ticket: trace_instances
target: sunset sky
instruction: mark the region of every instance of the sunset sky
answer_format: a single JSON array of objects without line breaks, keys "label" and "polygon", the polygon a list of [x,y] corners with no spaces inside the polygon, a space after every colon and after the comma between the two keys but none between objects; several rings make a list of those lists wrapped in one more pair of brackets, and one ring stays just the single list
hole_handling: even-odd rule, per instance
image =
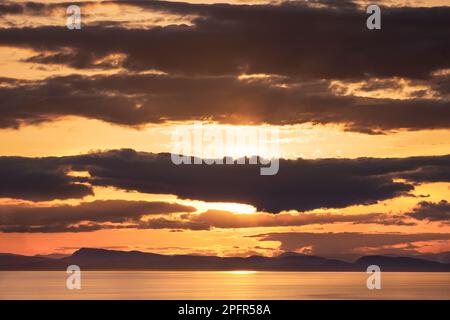
[{"label": "sunset sky", "polygon": [[[382,9],[382,30],[366,29],[366,1],[315,0],[286,2],[257,0],[207,1],[80,1],[82,30],[68,30],[66,10],[71,1],[39,1],[1,1],[0,9],[0,252],[23,254],[68,254],[83,246],[173,254],[201,254],[227,256],[274,255],[287,251],[350,259],[367,254],[410,255],[450,251],[450,4],[448,0],[372,1]],[[189,130],[197,125],[229,132],[244,132],[260,128],[277,129],[280,155],[279,172],[274,176],[261,176],[256,165],[174,165],[169,154],[174,148],[172,136],[178,129]],[[255,155],[243,144],[232,154],[223,153],[218,155],[238,157]]]}]

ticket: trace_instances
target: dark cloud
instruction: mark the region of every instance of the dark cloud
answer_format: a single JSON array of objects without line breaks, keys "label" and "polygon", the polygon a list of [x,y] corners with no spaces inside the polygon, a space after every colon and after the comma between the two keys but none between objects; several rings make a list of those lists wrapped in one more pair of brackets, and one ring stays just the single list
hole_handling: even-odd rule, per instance
[{"label": "dark cloud", "polygon": [[16,198],[37,201],[41,201],[58,199],[81,198],[88,195],[93,195],[92,188],[88,185],[82,184],[83,180],[82,178],[68,176],[69,166],[62,164],[58,164],[58,158],[43,158],[0,157],[0,197]]},{"label": "dark cloud", "polygon": [[[387,214],[377,213],[345,215],[337,213],[307,214],[300,213],[292,214],[283,213],[276,215],[266,213],[240,214],[224,211],[212,210],[198,214],[188,214],[196,210],[194,208],[173,203],[117,200],[101,200],[76,205],[61,205],[40,207],[25,205],[0,205],[0,232],[41,233],[68,232],[88,232],[106,229],[161,229],[184,230],[210,230],[214,228],[234,229],[239,228],[276,227],[301,226],[319,224],[349,223],[360,224],[405,225],[411,225],[401,216],[392,216]],[[171,214],[172,213],[184,213],[180,215],[171,215],[167,217],[158,216],[142,220],[142,216]]]},{"label": "dark cloud", "polygon": [[440,76],[437,76],[433,78],[432,84],[432,88],[444,96],[449,96],[450,94],[450,76],[448,75],[444,75]]},{"label": "dark cloud", "polygon": [[448,101],[435,99],[380,99],[350,96],[338,96],[331,90],[329,81],[321,81],[293,83],[282,77],[254,80],[242,80],[232,77],[188,77],[161,75],[121,75],[88,77],[78,76],[70,76],[50,78],[42,81],[22,81],[11,79],[0,79],[6,85],[0,88],[0,128],[18,127],[22,124],[34,124],[52,120],[68,115],[83,116],[122,125],[135,126],[168,121],[205,120],[236,124],[254,124],[267,123],[281,125],[311,122],[324,124],[337,123],[344,125],[349,130],[371,133],[400,129],[408,129],[412,130],[446,128],[450,128],[450,105]]},{"label": "dark cloud", "polygon": [[[98,200],[92,202],[82,203],[78,205],[61,205],[41,207],[21,205],[4,205],[0,206],[0,232],[85,232],[111,228],[129,228],[135,226],[144,215],[159,214],[165,214],[181,212],[191,212],[196,210],[192,207],[186,206],[174,203],[118,200]],[[116,225],[126,223],[132,224],[130,225]]]},{"label": "dark cloud", "polygon": [[77,5],[86,9],[93,4],[99,4],[99,1],[95,1],[71,2],[72,3],[64,2],[56,2],[48,3],[44,2],[22,1],[13,0],[13,1],[2,0],[2,3],[0,3],[0,15],[39,15],[48,16],[54,14],[56,9],[61,9],[65,10],[70,5]]},{"label": "dark cloud", "polygon": [[349,223],[362,224],[401,225],[414,225],[414,223],[405,221],[402,216],[392,216],[380,213],[356,214],[352,215],[335,213],[309,213],[305,214],[301,213],[294,214],[282,213],[276,215],[264,213],[246,214],[237,214],[232,212],[213,210],[197,214],[187,214],[177,218],[166,218],[162,217],[158,218],[150,219],[145,223],[141,224],[140,228],[169,228],[199,230],[209,230],[213,228],[240,228],[273,227],[300,226],[319,224]]},{"label": "dark cloud", "polygon": [[[33,28],[0,28],[0,44],[34,49],[37,53],[26,61],[44,64],[63,64],[78,68],[100,68],[109,69],[119,66],[134,71],[161,70],[169,73],[165,76],[124,74],[100,77],[58,77],[32,82],[2,79],[7,85],[0,87],[0,128],[16,128],[23,124],[36,124],[68,115],[83,116],[122,125],[136,126],[167,121],[210,120],[222,123],[259,124],[335,123],[343,125],[349,130],[367,133],[382,133],[389,130],[406,129],[410,130],[450,128],[450,106],[448,98],[448,74],[434,72],[450,68],[450,48],[448,23],[450,8],[383,8],[383,30],[374,32],[365,28],[366,13],[351,1],[318,1],[256,5],[200,4],[164,1],[126,1],[118,4],[185,16],[194,16],[193,25],[173,25],[149,28],[125,28],[103,21],[85,27],[79,32],[70,31],[64,26],[45,26]],[[338,96],[330,87],[331,80],[344,79],[348,85],[355,81],[367,81],[360,90],[399,89],[399,77],[414,79],[439,94],[433,99],[427,98],[427,90],[416,90],[408,100]],[[3,10],[46,11],[68,5],[35,3],[13,5],[7,2]],[[241,73],[278,75],[266,80],[240,81],[235,77]],[[89,2],[82,4],[84,14],[89,14]],[[120,54],[118,64],[108,57]]]},{"label": "dark cloud", "polygon": [[203,230],[209,230],[213,227],[205,223],[199,222],[192,222],[187,220],[169,219],[162,217],[158,218],[152,218],[145,222],[143,222],[136,226],[137,228],[142,229],[172,229],[173,232],[179,232],[185,230],[185,229],[198,231]]},{"label": "dark cloud", "polygon": [[437,203],[424,201],[419,203],[417,207],[413,209],[414,210],[408,214],[409,216],[419,220],[438,221],[450,224],[450,204],[447,200],[443,200]]},{"label": "dark cloud", "polygon": [[450,67],[450,51],[448,23],[450,16],[450,8],[445,7],[431,8],[383,8],[383,28],[381,32],[368,31],[365,24],[366,12],[348,6],[312,8],[298,3],[284,3],[280,5],[265,5],[193,4],[156,1],[126,3],[146,8],[184,15],[198,15],[192,26],[184,25],[139,29],[85,26],[81,32],[71,32],[64,27],[12,28],[0,30],[0,44],[29,47],[39,50],[49,50],[56,53],[69,47],[74,51],[64,62],[58,55],[55,62],[69,64],[78,67],[92,67],[97,59],[113,53],[125,53],[124,67],[134,70],[156,69],[178,74],[215,74],[262,73],[286,75],[293,77],[321,79],[371,77],[391,77],[426,78],[434,71]]},{"label": "dark cloud", "polygon": [[1,15],[6,14],[19,14],[23,13],[23,6],[19,4],[13,3],[0,3],[0,13]]},{"label": "dark cloud", "polygon": [[410,171],[402,174],[402,177],[411,181],[414,181],[418,183],[427,182],[435,182],[450,181],[450,172],[448,168],[429,164],[431,165],[424,166],[415,170]]},{"label": "dark cloud", "polygon": [[[395,159],[364,158],[354,159],[280,160],[278,174],[271,176],[261,176],[259,165],[174,165],[169,154],[154,154],[124,149],[60,158],[38,158],[0,157],[0,169],[4,178],[0,182],[0,196],[36,200],[45,200],[64,198],[80,198],[92,193],[92,186],[105,186],[156,194],[174,194],[181,198],[201,200],[213,202],[236,202],[254,205],[259,211],[275,213],[291,209],[301,211],[323,208],[341,208],[352,205],[365,205],[408,194],[414,189],[415,181],[410,173],[419,171],[423,168],[433,168],[439,172],[447,172],[440,177],[433,175],[420,177],[420,182],[449,182],[450,156],[418,157]],[[69,170],[89,172],[89,177],[68,177]],[[408,179],[406,182],[394,181],[399,178]]]},{"label": "dark cloud", "polygon": [[[330,257],[342,255],[367,253],[378,254],[392,253],[390,246],[406,245],[405,249],[411,254],[412,250],[410,244],[416,242],[422,242],[444,240],[450,240],[450,234],[446,233],[433,233],[411,234],[389,233],[380,233],[374,234],[347,232],[341,233],[298,233],[292,232],[290,233],[270,233],[251,236],[262,241],[276,241],[280,242],[280,249],[287,251],[307,250],[312,254]],[[401,250],[397,248],[396,253],[398,254]]]},{"label": "dark cloud", "polygon": [[[408,182],[394,182],[394,178],[400,178],[408,172],[417,170],[425,166],[433,166],[442,170],[449,170],[449,156],[435,157],[421,157],[398,159],[363,159],[280,160],[280,170],[276,176],[259,176],[259,167],[252,165],[241,166],[233,165],[183,165],[177,166],[172,163],[169,154],[161,154],[137,153],[131,150],[122,150],[74,157],[64,159],[73,165],[76,170],[87,170],[91,174],[90,184],[101,186],[112,186],[123,189],[151,193],[170,193],[185,198],[217,202],[235,202],[253,204],[260,211],[277,212],[294,209],[301,211],[319,208],[340,208],[356,204],[372,204],[378,201],[404,195],[415,188]],[[448,181],[445,175],[440,181]]]},{"label": "dark cloud", "polygon": [[106,121],[131,125],[140,123],[135,120],[142,112],[134,111],[136,105],[132,99],[128,99],[125,95],[114,96],[106,94],[89,87],[89,81],[84,82],[85,88],[76,88],[70,83],[69,78],[54,78],[42,84],[33,82],[8,88],[0,88],[0,99],[1,103],[0,108],[2,116],[0,122],[0,127],[17,127],[23,122],[34,124],[52,120],[61,116],[68,115],[76,115],[99,119]]}]

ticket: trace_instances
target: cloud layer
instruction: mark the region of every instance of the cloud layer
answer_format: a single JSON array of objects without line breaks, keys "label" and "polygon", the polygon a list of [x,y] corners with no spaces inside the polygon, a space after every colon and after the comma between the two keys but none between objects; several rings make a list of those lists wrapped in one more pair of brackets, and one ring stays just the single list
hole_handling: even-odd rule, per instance
[{"label": "cloud layer", "polygon": [[[25,61],[43,65],[63,65],[81,69],[123,70],[121,74],[99,77],[75,76],[57,77],[30,82],[3,79],[0,88],[0,128],[16,128],[23,124],[33,124],[54,120],[67,115],[73,115],[97,119],[121,125],[134,126],[171,121],[206,120],[224,123],[257,124],[266,123],[279,125],[303,123],[341,124],[348,130],[369,133],[377,133],[402,129],[413,130],[450,128],[450,100],[448,93],[448,74],[444,71],[450,68],[450,35],[447,25],[450,18],[450,8],[383,8],[383,28],[381,32],[371,32],[365,26],[366,12],[349,1],[343,2],[318,1],[313,5],[303,2],[258,5],[204,4],[158,1],[105,2],[104,4],[139,8],[149,15],[155,12],[193,17],[192,24],[176,24],[158,27],[119,27],[114,21],[86,25],[78,32],[72,32],[63,25],[0,29],[0,45],[32,49],[35,54]],[[369,90],[373,79],[382,79],[385,89],[393,88],[400,79],[421,82],[426,88],[409,98],[373,98],[339,94],[331,89],[332,81],[340,80],[348,87],[355,81],[368,82],[364,90]],[[5,4],[0,10],[19,14],[30,11],[50,14],[59,4],[30,3],[26,4]],[[242,74],[263,74],[269,77],[262,81],[241,81]],[[83,10],[88,14],[93,4],[85,3]],[[138,73],[156,71],[162,72],[159,76]]]},{"label": "cloud layer", "polygon": [[80,232],[93,231],[101,229],[120,228],[134,227],[136,223],[140,221],[143,216],[157,214],[165,214],[181,212],[191,212],[196,210],[191,207],[173,203],[137,201],[113,200],[97,200],[97,201],[82,203],[78,205],[60,205],[39,207],[35,206],[17,205],[4,205],[0,206],[0,232]]},{"label": "cloud layer", "polygon": [[15,81],[11,79],[0,79],[4,86],[0,86],[0,128],[16,128],[23,124],[33,124],[50,121],[68,115],[80,116],[128,126],[134,126],[171,121],[181,121],[204,120],[235,124],[258,124],[265,123],[279,125],[304,123],[341,124],[348,130],[371,133],[400,129],[412,130],[450,128],[450,105],[447,100],[418,98],[402,99],[374,98],[337,95],[333,92],[330,82],[321,81],[285,84],[286,79],[277,77],[265,78],[257,80],[240,80],[231,76],[211,77],[192,77],[160,75],[129,75],[122,74],[109,76],[70,76],[49,78],[41,81]]},{"label": "cloud layer", "polygon": [[336,233],[310,233],[292,232],[290,233],[273,233],[263,234],[252,236],[263,241],[275,241],[280,242],[280,249],[287,251],[303,251],[310,254],[326,256],[330,257],[334,256],[354,254],[369,253],[382,254],[388,252],[391,246],[403,245],[407,247],[399,250],[398,253],[402,252],[408,252],[408,245],[415,242],[421,242],[445,240],[450,240],[450,234],[446,233],[424,233],[418,234],[380,233],[374,234],[350,232]]},{"label": "cloud layer", "polygon": [[[149,29],[134,29],[103,26],[85,26],[81,32],[67,34],[66,26],[15,29],[11,28],[0,30],[0,44],[21,46],[58,53],[46,62],[64,63],[83,68],[93,67],[96,60],[113,53],[123,53],[127,56],[123,63],[124,67],[134,70],[145,70],[156,69],[175,74],[216,74],[265,73],[317,79],[332,78],[390,77],[427,78],[434,71],[450,68],[450,52],[448,24],[450,9],[445,7],[433,8],[383,8],[383,32],[370,32],[365,25],[366,14],[363,10],[348,6],[341,6],[312,8],[301,3],[285,3],[278,5],[264,5],[194,4],[158,1],[134,1],[126,4],[183,15],[198,15],[192,26],[178,25]],[[73,52],[65,56],[58,52],[63,48],[71,48]]]},{"label": "cloud layer", "polygon": [[440,221],[445,223],[450,224],[450,204],[447,200],[443,200],[437,203],[424,201],[419,203],[417,207],[411,212],[407,215],[419,220],[434,221]]},{"label": "cloud layer", "polygon": [[[422,157],[381,159],[371,158],[352,159],[280,160],[280,170],[276,176],[259,176],[259,167],[255,165],[174,165],[169,154],[154,154],[124,149],[76,156],[55,158],[32,158],[0,157],[0,169],[4,178],[0,183],[0,196],[32,200],[43,200],[73,198],[80,198],[93,193],[92,186],[103,186],[155,194],[173,194],[180,198],[200,200],[211,202],[236,202],[254,205],[259,210],[274,213],[289,210],[305,211],[320,208],[342,208],[352,205],[365,205],[409,194],[414,188],[414,183],[433,182],[448,182],[450,177],[450,156]],[[89,172],[89,177],[70,177],[69,170]],[[395,180],[400,178],[407,180],[402,182]]]}]

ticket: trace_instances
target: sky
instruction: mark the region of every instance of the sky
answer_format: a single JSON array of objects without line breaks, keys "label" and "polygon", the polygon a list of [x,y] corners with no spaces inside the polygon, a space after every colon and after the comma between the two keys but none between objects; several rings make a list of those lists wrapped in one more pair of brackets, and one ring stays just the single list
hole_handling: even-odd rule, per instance
[{"label": "sky", "polygon": [[[0,13],[0,252],[23,254],[69,254],[81,247],[134,250],[167,254],[192,254],[225,256],[278,255],[286,251],[350,259],[369,254],[415,255],[450,251],[450,6],[447,0],[413,1],[377,1],[381,9],[381,30],[366,29],[366,1],[207,1],[80,1],[81,29],[68,30],[66,10],[71,1],[1,1]],[[260,155],[279,159],[279,171],[274,175],[261,175],[258,165],[174,165],[170,153],[181,145],[173,136],[181,131],[192,138],[203,135],[200,145],[214,151],[214,158]],[[209,133],[244,135],[262,131],[277,132],[276,138],[256,136],[256,140],[238,140],[232,149],[223,148],[216,136],[205,137]],[[209,158],[193,147],[182,154]],[[264,145],[276,148],[276,156],[254,147]]]}]

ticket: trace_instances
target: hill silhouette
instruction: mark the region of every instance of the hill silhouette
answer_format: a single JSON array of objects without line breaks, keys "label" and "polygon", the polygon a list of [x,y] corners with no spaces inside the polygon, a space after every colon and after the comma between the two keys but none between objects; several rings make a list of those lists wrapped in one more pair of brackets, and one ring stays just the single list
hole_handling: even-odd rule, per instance
[{"label": "hill silhouette", "polygon": [[0,270],[63,270],[69,265],[78,265],[83,270],[247,270],[270,271],[365,271],[369,265],[378,265],[382,271],[406,272],[410,271],[419,272],[450,272],[450,264],[410,257],[370,256],[364,256],[352,263],[316,256],[293,253],[285,253],[275,257],[254,256],[246,257],[225,257],[190,255],[165,255],[135,251],[122,251],[88,248],[81,248],[69,256],[57,259],[40,256],[25,256],[10,254],[0,254]]}]

